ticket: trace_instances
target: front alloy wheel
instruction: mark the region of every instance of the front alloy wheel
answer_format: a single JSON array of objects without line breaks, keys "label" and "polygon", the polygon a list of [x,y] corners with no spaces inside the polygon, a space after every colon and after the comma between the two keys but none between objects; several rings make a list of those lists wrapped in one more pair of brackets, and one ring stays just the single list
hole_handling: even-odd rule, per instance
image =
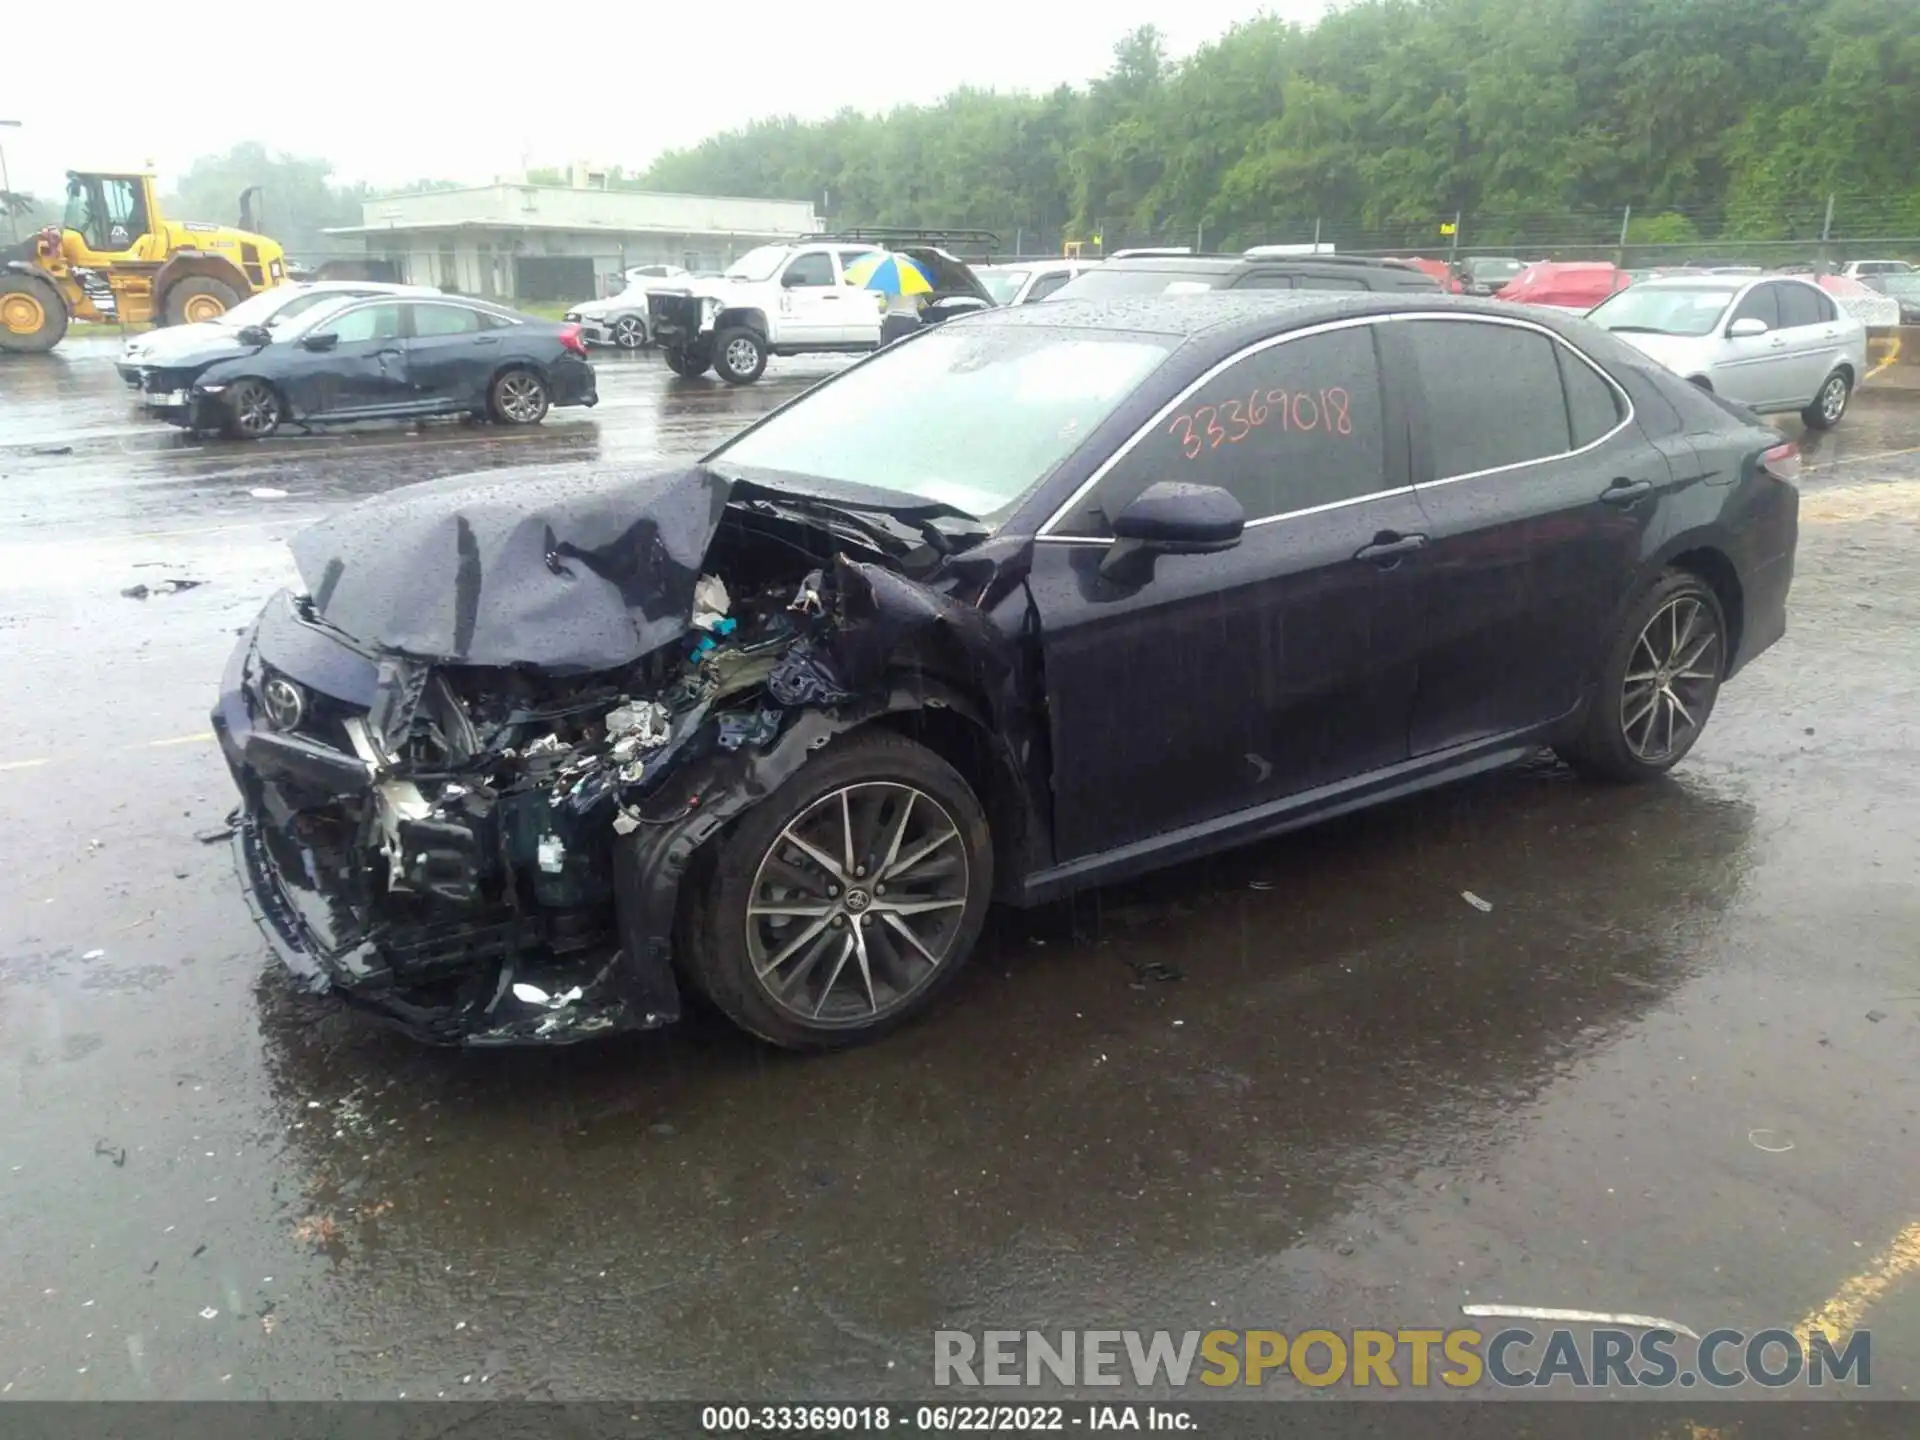
[{"label": "front alloy wheel", "polygon": [[794,1049],[831,1049],[871,1040],[927,1009],[960,973],[981,929],[993,890],[994,848],[983,808],[965,779],[937,754],[897,733],[876,729],[845,736],[809,759],[784,784],[744,813],[708,859],[683,912],[678,951],[686,979],[737,1025],[775,1044]]},{"label": "front alloy wheel", "polygon": [[647,335],[644,323],[636,316],[629,315],[620,317],[612,326],[612,337],[617,347],[628,350],[639,350],[647,344]]},{"label": "front alloy wheel", "polygon": [[756,979],[774,1003],[805,1022],[869,1024],[902,1005],[931,980],[952,951],[969,899],[969,866],[959,827],[939,801],[911,785],[872,781],[841,788],[821,798],[783,829],[761,859],[746,916],[746,943]]},{"label": "front alloy wheel", "polygon": [[1802,418],[1809,427],[1822,430],[1831,429],[1838,424],[1845,412],[1850,398],[1850,384],[1845,373],[1837,371],[1830,375],[1813,401],[1803,413]]},{"label": "front alloy wheel", "polygon": [[232,437],[251,440],[265,439],[276,431],[282,419],[280,399],[272,386],[260,380],[243,380],[233,385],[225,395],[230,418],[226,428]]}]

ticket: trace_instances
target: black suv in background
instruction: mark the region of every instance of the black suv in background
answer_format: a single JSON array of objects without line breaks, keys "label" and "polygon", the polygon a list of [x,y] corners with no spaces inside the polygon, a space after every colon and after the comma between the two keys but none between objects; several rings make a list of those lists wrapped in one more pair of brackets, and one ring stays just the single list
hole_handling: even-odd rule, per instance
[{"label": "black suv in background", "polygon": [[1095,299],[1121,296],[1224,290],[1286,290],[1396,292],[1411,291],[1441,293],[1439,283],[1416,268],[1393,260],[1327,255],[1285,256],[1268,254],[1257,248],[1240,255],[1201,255],[1177,253],[1118,254],[1085,272],[1054,293],[1053,299]]}]

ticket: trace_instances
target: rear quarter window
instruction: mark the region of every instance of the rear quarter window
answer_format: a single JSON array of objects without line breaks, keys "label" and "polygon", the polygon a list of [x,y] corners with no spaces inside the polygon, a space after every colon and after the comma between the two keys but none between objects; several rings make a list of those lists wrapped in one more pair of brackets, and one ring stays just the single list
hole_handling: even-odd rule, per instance
[{"label": "rear quarter window", "polygon": [[1431,458],[1431,479],[1453,478],[1540,460],[1568,452],[1570,432],[1567,403],[1556,356],[1559,345],[1538,331],[1501,323],[1421,319],[1406,324],[1425,400],[1425,427]]}]

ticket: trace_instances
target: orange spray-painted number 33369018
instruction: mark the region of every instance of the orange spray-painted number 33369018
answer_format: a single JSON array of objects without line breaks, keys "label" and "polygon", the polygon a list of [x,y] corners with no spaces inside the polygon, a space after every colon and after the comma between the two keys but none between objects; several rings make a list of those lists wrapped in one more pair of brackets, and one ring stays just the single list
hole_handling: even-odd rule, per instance
[{"label": "orange spray-painted number 33369018", "polygon": [[1237,444],[1255,429],[1274,423],[1284,432],[1318,432],[1344,437],[1352,435],[1350,396],[1341,386],[1316,390],[1255,390],[1244,401],[1237,398],[1206,405],[1172,416],[1167,431],[1179,438],[1186,459],[1193,460],[1223,444]]}]

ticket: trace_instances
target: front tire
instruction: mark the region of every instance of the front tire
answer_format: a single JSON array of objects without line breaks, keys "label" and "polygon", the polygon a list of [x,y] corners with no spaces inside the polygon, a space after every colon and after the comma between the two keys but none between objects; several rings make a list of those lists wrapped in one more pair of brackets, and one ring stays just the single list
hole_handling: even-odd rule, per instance
[{"label": "front tire", "polygon": [[1850,400],[1851,384],[1844,371],[1835,370],[1826,380],[1815,398],[1802,413],[1803,422],[1812,429],[1828,430],[1837,425],[1847,409]]},{"label": "front tire", "polygon": [[489,414],[498,423],[512,425],[533,425],[542,422],[549,408],[550,400],[547,386],[540,376],[527,369],[515,368],[503,372],[495,378],[489,389]]},{"label": "front tire", "polygon": [[664,358],[669,369],[682,378],[694,379],[704,374],[711,364],[711,358],[703,353],[679,347],[665,349]]},{"label": "front tire", "polygon": [[768,358],[766,339],[756,331],[743,327],[729,327],[715,335],[713,367],[720,378],[728,384],[743,385],[755,382],[765,370]]},{"label": "front tire", "polygon": [[284,407],[278,393],[265,380],[245,379],[233,384],[223,397],[229,413],[222,430],[231,438],[245,440],[264,440],[276,432],[284,416]]},{"label": "front tire", "polygon": [[164,311],[168,324],[200,323],[215,320],[237,304],[240,297],[233,288],[219,281],[201,276],[191,276],[175,283],[166,294]]},{"label": "front tire", "polygon": [[1580,737],[1557,750],[1563,760],[1587,776],[1614,781],[1646,781],[1666,773],[1690,751],[1709,719],[1729,660],[1729,635],[1721,603],[1711,587],[1691,572],[1666,571],[1632,609],[1610,649]]},{"label": "front tire", "polygon": [[68,317],[64,302],[51,283],[30,275],[0,272],[0,351],[43,352],[52,349],[66,334]]},{"label": "front tire", "polygon": [[624,350],[633,351],[645,348],[649,342],[645,321],[635,315],[625,315],[616,320],[612,326],[611,333],[614,344]]},{"label": "front tire", "polygon": [[984,811],[964,779],[932,751],[891,732],[874,730],[846,738],[814,757],[726,835],[704,883],[694,897],[685,962],[697,989],[736,1024],[774,1045],[797,1050],[830,1050],[873,1040],[926,1011],[958,975],[979,936],[993,888],[993,847]]}]

